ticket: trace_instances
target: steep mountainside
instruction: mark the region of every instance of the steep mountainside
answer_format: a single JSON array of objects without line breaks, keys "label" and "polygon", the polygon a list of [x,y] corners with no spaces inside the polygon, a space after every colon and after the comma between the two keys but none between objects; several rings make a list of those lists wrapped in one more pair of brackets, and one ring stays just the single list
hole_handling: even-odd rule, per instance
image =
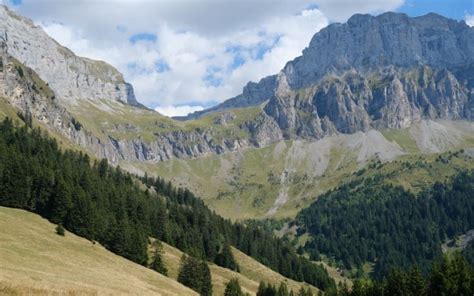
[{"label": "steep mountainside", "polygon": [[73,52],[59,44],[31,21],[14,13],[2,4],[0,8],[0,25],[2,38],[6,40],[9,53],[23,64],[33,69],[48,84],[55,93],[56,97],[65,102],[72,103],[77,100],[88,99],[94,100],[99,99],[111,99],[134,105],[139,105],[135,98],[132,86],[124,81],[122,74],[112,67],[104,62],[77,57]]}]

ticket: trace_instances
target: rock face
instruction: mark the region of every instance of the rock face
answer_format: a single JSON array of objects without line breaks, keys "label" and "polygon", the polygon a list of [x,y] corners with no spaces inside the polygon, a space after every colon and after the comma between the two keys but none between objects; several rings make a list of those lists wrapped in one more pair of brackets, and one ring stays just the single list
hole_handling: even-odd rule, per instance
[{"label": "rock face", "polygon": [[[3,51],[5,70],[0,82],[1,94],[13,105],[98,156],[115,163],[122,161],[164,161],[175,158],[193,158],[203,155],[239,151],[247,147],[261,147],[286,139],[317,139],[336,134],[350,134],[384,128],[405,128],[424,119],[474,120],[474,29],[465,24],[433,14],[411,19],[403,14],[388,13],[375,17],[368,15],[355,15],[345,24],[332,24],[315,35],[301,57],[289,62],[280,73],[263,79],[258,83],[249,83],[240,95],[212,108],[181,119],[199,118],[213,112],[221,112],[213,118],[204,120],[209,126],[196,128],[193,122],[180,124],[181,128],[172,128],[176,122],[158,132],[153,131],[150,139],[145,140],[138,135],[144,126],[123,123],[116,126],[116,133],[105,132],[99,124],[94,134],[84,129],[64,107],[83,99],[92,100],[111,99],[138,106],[131,87],[117,70],[104,63],[77,57],[72,52],[56,43],[30,21],[16,15],[2,6],[0,10],[0,23],[7,31],[8,39],[0,45],[8,50]],[[234,125],[235,114],[225,110],[259,105],[256,115]],[[26,66],[27,77],[20,77],[14,63]],[[6,62],[8,55],[14,56],[18,62]],[[45,81],[44,85],[37,85],[39,81]]]},{"label": "rock face", "polygon": [[[242,94],[214,108],[190,115],[194,117],[218,110],[266,103],[263,112],[275,122],[284,138],[318,138],[337,133],[353,133],[374,128],[405,128],[422,119],[474,119],[474,29],[463,23],[434,14],[413,18],[397,13],[386,13],[375,17],[370,15],[353,15],[346,24],[333,23],[314,36],[308,48],[303,51],[303,55],[288,63],[278,75],[262,79],[258,84],[252,83],[246,86]],[[249,86],[254,92],[248,92]]]},{"label": "rock face", "polygon": [[474,29],[462,22],[455,21],[436,14],[429,14],[419,17],[411,18],[404,14],[396,13],[385,13],[376,17],[369,15],[354,15],[344,24],[332,24],[322,30],[313,37],[308,48],[303,51],[303,55],[288,63],[282,71],[286,76],[291,89],[299,89],[310,85],[329,73],[340,74],[348,70],[355,69],[363,73],[373,70],[391,66],[407,68],[424,65],[439,69],[449,69],[474,63]]},{"label": "rock face", "polygon": [[48,83],[58,99],[63,102],[72,103],[76,100],[85,99],[112,99],[139,106],[135,98],[132,86],[124,81],[122,74],[107,63],[78,57],[68,49],[60,45],[43,31],[39,26],[35,26],[32,21],[16,14],[4,6],[0,6],[0,29],[7,34],[8,53],[25,65],[33,69],[44,81]]}]

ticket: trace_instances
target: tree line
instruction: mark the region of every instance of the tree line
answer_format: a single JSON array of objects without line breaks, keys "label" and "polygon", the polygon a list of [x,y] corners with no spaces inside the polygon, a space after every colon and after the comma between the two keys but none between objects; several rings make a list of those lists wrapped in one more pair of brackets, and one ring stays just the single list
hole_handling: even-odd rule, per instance
[{"label": "tree line", "polygon": [[[234,246],[246,254],[287,277],[312,284],[322,289],[335,289],[335,284],[323,267],[315,264],[297,254],[289,241],[277,238],[270,232],[261,227],[232,222],[219,216],[207,208],[202,201],[186,189],[178,188],[161,178],[151,178],[146,176],[140,181],[135,176],[109,165],[106,160],[91,160],[87,154],[68,150],[62,151],[55,140],[49,138],[38,129],[16,126],[9,118],[0,123],[0,205],[25,209],[36,213],[80,236],[99,242],[109,250],[142,265],[146,265],[148,260],[147,250],[150,236],[174,246],[197,259],[210,261],[234,270],[239,270],[230,250],[230,246]],[[162,269],[158,258],[157,269]]]},{"label": "tree line", "polygon": [[443,296],[447,295],[470,296],[474,295],[474,271],[472,267],[463,257],[460,253],[456,253],[451,257],[446,256],[434,263],[430,273],[425,277],[417,267],[413,267],[408,270],[394,270],[381,280],[375,281],[365,279],[355,281],[351,289],[344,285],[341,286],[338,293],[339,296],[378,296],[382,295],[387,296]]},{"label": "tree line", "polygon": [[474,171],[462,171],[444,183],[436,183],[416,195],[398,186],[384,185],[382,180],[376,176],[344,185],[323,195],[308,208],[301,211],[296,219],[302,233],[307,231],[312,239],[306,244],[305,249],[315,259],[324,254],[335,259],[342,266],[348,269],[354,266],[360,267],[366,262],[374,262],[373,276],[379,278],[386,276],[393,268],[408,268],[413,265],[421,266],[423,273],[428,273],[432,261],[440,257],[442,253],[441,246],[446,240],[474,228]]}]

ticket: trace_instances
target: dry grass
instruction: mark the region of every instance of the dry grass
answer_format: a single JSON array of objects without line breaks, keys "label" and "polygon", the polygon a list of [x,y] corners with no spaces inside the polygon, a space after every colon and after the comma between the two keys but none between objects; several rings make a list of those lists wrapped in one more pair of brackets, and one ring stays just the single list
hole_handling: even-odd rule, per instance
[{"label": "dry grass", "polygon": [[55,226],[47,221],[34,214],[21,210],[0,207],[0,295],[196,295],[194,292],[173,280],[107,251],[101,246],[67,232],[65,237],[58,236],[55,232]]},{"label": "dry grass", "polygon": [[[289,288],[294,290],[295,292],[299,290],[301,286],[310,287],[315,292],[319,291],[312,286],[294,281],[286,278],[278,273],[259,263],[252,258],[233,248],[232,250],[237,261],[240,267],[240,273],[235,272],[228,269],[223,268],[211,263],[209,264],[211,272],[214,295],[223,295],[226,283],[234,278],[238,279],[243,291],[252,295],[256,294],[260,281],[264,281],[275,285],[279,285],[283,281],[287,284]],[[180,250],[166,244],[163,244],[163,258],[168,270],[168,276],[177,280],[179,270],[180,260],[183,254]]]}]

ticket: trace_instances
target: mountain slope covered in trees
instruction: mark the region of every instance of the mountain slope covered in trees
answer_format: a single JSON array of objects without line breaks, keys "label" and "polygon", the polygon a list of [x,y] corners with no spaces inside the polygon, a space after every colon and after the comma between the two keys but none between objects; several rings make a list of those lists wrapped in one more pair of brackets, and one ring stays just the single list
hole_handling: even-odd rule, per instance
[{"label": "mountain slope covered in trees", "polygon": [[272,234],[257,227],[233,223],[211,212],[204,204],[186,189],[178,189],[160,179],[144,178],[145,183],[151,188],[146,189],[129,174],[109,166],[105,160],[91,162],[87,155],[69,151],[61,152],[56,142],[45,137],[38,129],[30,130],[26,127],[16,127],[8,118],[0,124],[0,205],[25,209],[35,212],[55,223],[64,225],[66,229],[91,240],[96,240],[113,252],[140,264],[147,264],[148,237],[154,237],[177,247],[195,257],[215,262],[225,245],[232,245],[271,268],[292,279],[308,282],[324,290],[334,288],[334,283],[323,268],[297,255],[290,243],[276,238]]},{"label": "mountain slope covered in trees", "polygon": [[[442,183],[438,182],[416,194],[397,186],[385,184],[380,176],[369,177],[343,185],[323,195],[308,208],[300,212],[297,218],[301,233],[307,231],[311,238],[305,245],[305,249],[316,258],[321,254],[331,257],[348,269],[354,266],[360,267],[367,262],[374,263],[373,275],[377,278],[387,275],[393,268],[407,268],[417,264],[425,273],[430,269],[430,262],[442,256],[441,245],[448,239],[466,232],[474,227],[474,171],[460,171],[457,175]],[[471,161],[471,157],[465,156]]]}]

